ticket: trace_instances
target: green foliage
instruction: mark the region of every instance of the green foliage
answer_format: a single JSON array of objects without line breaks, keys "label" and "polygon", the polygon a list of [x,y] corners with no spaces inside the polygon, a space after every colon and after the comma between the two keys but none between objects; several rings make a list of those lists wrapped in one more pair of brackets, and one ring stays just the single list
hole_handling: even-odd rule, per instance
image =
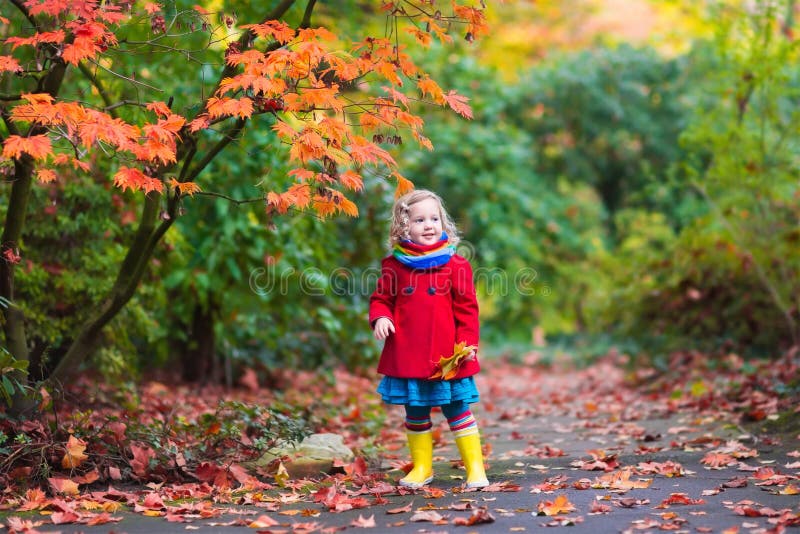
[{"label": "green foliage", "polygon": [[[103,180],[93,176],[65,175],[59,185],[35,187],[32,191],[27,225],[20,248],[22,261],[16,274],[17,288],[17,303],[25,312],[27,336],[32,356],[29,368],[34,378],[40,377],[56,362],[89,312],[101,305],[103,296],[112,284],[131,232],[130,222],[138,207],[123,194],[109,194]],[[152,312],[164,303],[154,286],[146,286],[104,333],[108,354],[115,351],[118,355],[117,376],[124,376],[136,370],[136,345],[147,345],[154,340],[158,330]],[[4,211],[8,204],[2,201],[0,211]],[[0,199],[9,191],[2,189]]]},{"label": "green foliage", "polygon": [[[719,4],[713,14],[717,30],[714,41],[699,44],[689,57],[693,72],[693,88],[688,97],[697,105],[680,141],[687,155],[673,165],[682,168],[684,188],[697,192],[705,209],[673,236],[661,224],[660,237],[654,241],[654,227],[632,236],[618,248],[618,256],[604,261],[613,303],[599,325],[617,324],[624,334],[637,333],[657,337],[661,348],[691,345],[709,349],[723,344],[741,350],[772,354],[800,339],[800,247],[800,209],[794,199],[798,199],[797,144],[798,101],[800,97],[800,73],[797,68],[798,46],[779,32],[782,15],[791,3],[762,3],[749,10]],[[641,240],[631,245],[630,238]]]},{"label": "green foliage", "polygon": [[623,45],[616,48],[595,48],[591,50],[554,58],[529,73],[520,84],[526,89],[514,104],[520,111],[515,120],[532,135],[537,157],[534,168],[550,185],[560,179],[592,186],[602,202],[610,238],[618,238],[626,230],[616,219],[617,213],[623,208],[638,207],[665,212],[677,220],[674,209],[681,204],[686,191],[668,186],[667,173],[671,163],[679,159],[682,152],[677,140],[689,117],[690,104],[686,98],[690,80],[684,58],[665,59],[649,48],[636,48]]},{"label": "green foliage", "polygon": [[[13,397],[26,393],[26,387],[19,381],[20,374],[26,372],[28,367],[29,362],[15,359],[4,347],[0,346],[0,395],[7,406],[11,407],[13,404]],[[2,440],[0,440],[0,445],[2,445]]]},{"label": "green foliage", "polygon": [[[675,226],[679,225],[675,190],[666,183],[664,167],[679,155],[678,135],[686,110],[680,100],[681,61],[662,59],[652,51],[624,47],[560,56],[520,76],[525,80],[514,86],[505,85],[495,71],[474,65],[468,58],[453,62],[446,56],[430,55],[443,72],[436,75],[452,84],[468,84],[476,119],[470,122],[429,114],[426,132],[436,143],[432,154],[408,153],[405,165],[412,179],[441,193],[473,249],[475,267],[487,276],[478,278],[484,330],[488,339],[500,344],[516,339],[530,339],[530,329],[538,323],[550,336],[583,330],[593,318],[585,316],[585,293],[600,286],[593,258],[613,245],[606,222],[617,220],[628,206],[670,206]],[[506,280],[505,290],[500,290],[500,279]],[[662,196],[653,201],[655,188]]]}]

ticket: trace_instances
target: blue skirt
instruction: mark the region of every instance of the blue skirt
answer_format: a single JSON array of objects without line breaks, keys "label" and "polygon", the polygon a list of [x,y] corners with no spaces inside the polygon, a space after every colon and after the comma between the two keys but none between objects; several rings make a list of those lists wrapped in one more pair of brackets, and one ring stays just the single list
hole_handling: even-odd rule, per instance
[{"label": "blue skirt", "polygon": [[472,377],[444,381],[440,380],[433,380],[398,378],[385,376],[378,385],[377,392],[381,395],[384,402],[390,404],[418,406],[441,406],[457,401],[462,401],[469,404],[479,402],[479,393]]}]

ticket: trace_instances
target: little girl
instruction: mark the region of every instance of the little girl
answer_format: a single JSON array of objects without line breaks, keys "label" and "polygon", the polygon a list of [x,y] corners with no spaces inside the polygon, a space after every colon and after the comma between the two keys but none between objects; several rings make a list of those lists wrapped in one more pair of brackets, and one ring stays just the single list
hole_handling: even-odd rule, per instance
[{"label": "little girl", "polygon": [[449,380],[433,379],[440,357],[454,356],[454,345],[463,342],[477,348],[479,340],[478,308],[470,263],[454,251],[459,239],[455,225],[450,221],[439,196],[428,190],[415,190],[399,198],[394,204],[390,232],[390,243],[394,252],[382,261],[381,275],[370,301],[369,320],[377,340],[385,340],[377,372],[385,375],[378,388],[384,402],[405,405],[405,427],[413,465],[412,470],[398,483],[403,487],[420,488],[433,480],[432,458],[433,450],[431,412],[432,406],[440,406],[452,431],[466,469],[466,488],[482,488],[489,484],[485,473],[478,426],[468,406],[480,399],[473,377],[480,370],[475,350],[464,360],[455,377]]}]

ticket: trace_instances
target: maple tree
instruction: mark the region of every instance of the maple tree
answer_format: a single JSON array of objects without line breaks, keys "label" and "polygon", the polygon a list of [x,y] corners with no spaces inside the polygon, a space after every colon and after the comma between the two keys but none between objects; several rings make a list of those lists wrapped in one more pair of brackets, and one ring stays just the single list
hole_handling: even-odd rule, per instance
[{"label": "maple tree", "polygon": [[[273,117],[270,129],[288,147],[285,156],[295,168],[288,173],[295,182],[285,190],[264,192],[265,210],[280,215],[292,210],[310,210],[325,218],[339,213],[356,216],[358,210],[348,195],[362,190],[364,169],[374,167],[379,174],[395,180],[398,194],[412,187],[383,143],[391,145],[407,134],[427,150],[433,148],[413,107],[420,100],[449,108],[466,119],[472,117],[467,97],[443,88],[414,62],[411,51],[429,46],[432,41],[452,42],[454,33],[470,41],[487,33],[483,8],[457,3],[383,1],[381,11],[388,22],[384,37],[364,36],[348,48],[331,28],[311,27],[316,3],[309,1],[300,17],[291,12],[296,2],[287,0],[265,12],[259,21],[235,21],[230,15],[210,12],[200,5],[183,10],[153,2],[62,2],[51,0],[14,0],[15,13],[0,18],[7,32],[0,60],[3,85],[11,90],[0,103],[3,169],[11,188],[3,233],[0,267],[0,296],[10,305],[3,310],[5,339],[9,352],[18,362],[29,360],[23,308],[15,301],[14,272],[26,254],[22,236],[30,191],[35,183],[58,183],[65,169],[105,173],[116,188],[134,195],[141,208],[136,230],[111,290],[78,331],[49,378],[54,383],[68,377],[97,346],[101,331],[132,297],[160,241],[180,214],[181,204],[204,192],[196,181],[205,168],[259,116]],[[153,81],[118,70],[127,53],[155,48],[178,59],[192,57],[188,44],[181,43],[200,34],[209,40],[205,51],[216,54],[219,66],[213,91],[198,94],[186,102],[164,101]],[[145,40],[130,38],[142,23],[150,23]]]}]

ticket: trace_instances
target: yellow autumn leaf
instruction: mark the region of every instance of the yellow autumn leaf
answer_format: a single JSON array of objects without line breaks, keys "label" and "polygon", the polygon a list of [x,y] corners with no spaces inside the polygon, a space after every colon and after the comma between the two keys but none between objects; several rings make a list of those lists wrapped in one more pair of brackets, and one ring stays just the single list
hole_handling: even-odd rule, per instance
[{"label": "yellow autumn leaf", "polygon": [[453,354],[449,356],[441,356],[437,364],[435,373],[428,378],[431,379],[437,379],[448,380],[454,378],[458,373],[461,364],[469,358],[477,348],[473,345],[466,345],[466,342],[460,342],[454,346]]},{"label": "yellow autumn leaf", "polygon": [[552,501],[546,501],[538,503],[538,514],[540,515],[553,516],[568,513],[575,510],[575,507],[569,501],[566,495],[559,495]]},{"label": "yellow autumn leaf", "polygon": [[72,469],[81,465],[88,457],[84,454],[83,454],[86,448],[86,443],[72,435],[70,435],[66,447],[66,452],[61,462],[63,469]]},{"label": "yellow autumn leaf", "polygon": [[277,471],[274,476],[275,483],[280,487],[284,487],[290,478],[290,476],[287,470],[282,462],[280,462]]}]

